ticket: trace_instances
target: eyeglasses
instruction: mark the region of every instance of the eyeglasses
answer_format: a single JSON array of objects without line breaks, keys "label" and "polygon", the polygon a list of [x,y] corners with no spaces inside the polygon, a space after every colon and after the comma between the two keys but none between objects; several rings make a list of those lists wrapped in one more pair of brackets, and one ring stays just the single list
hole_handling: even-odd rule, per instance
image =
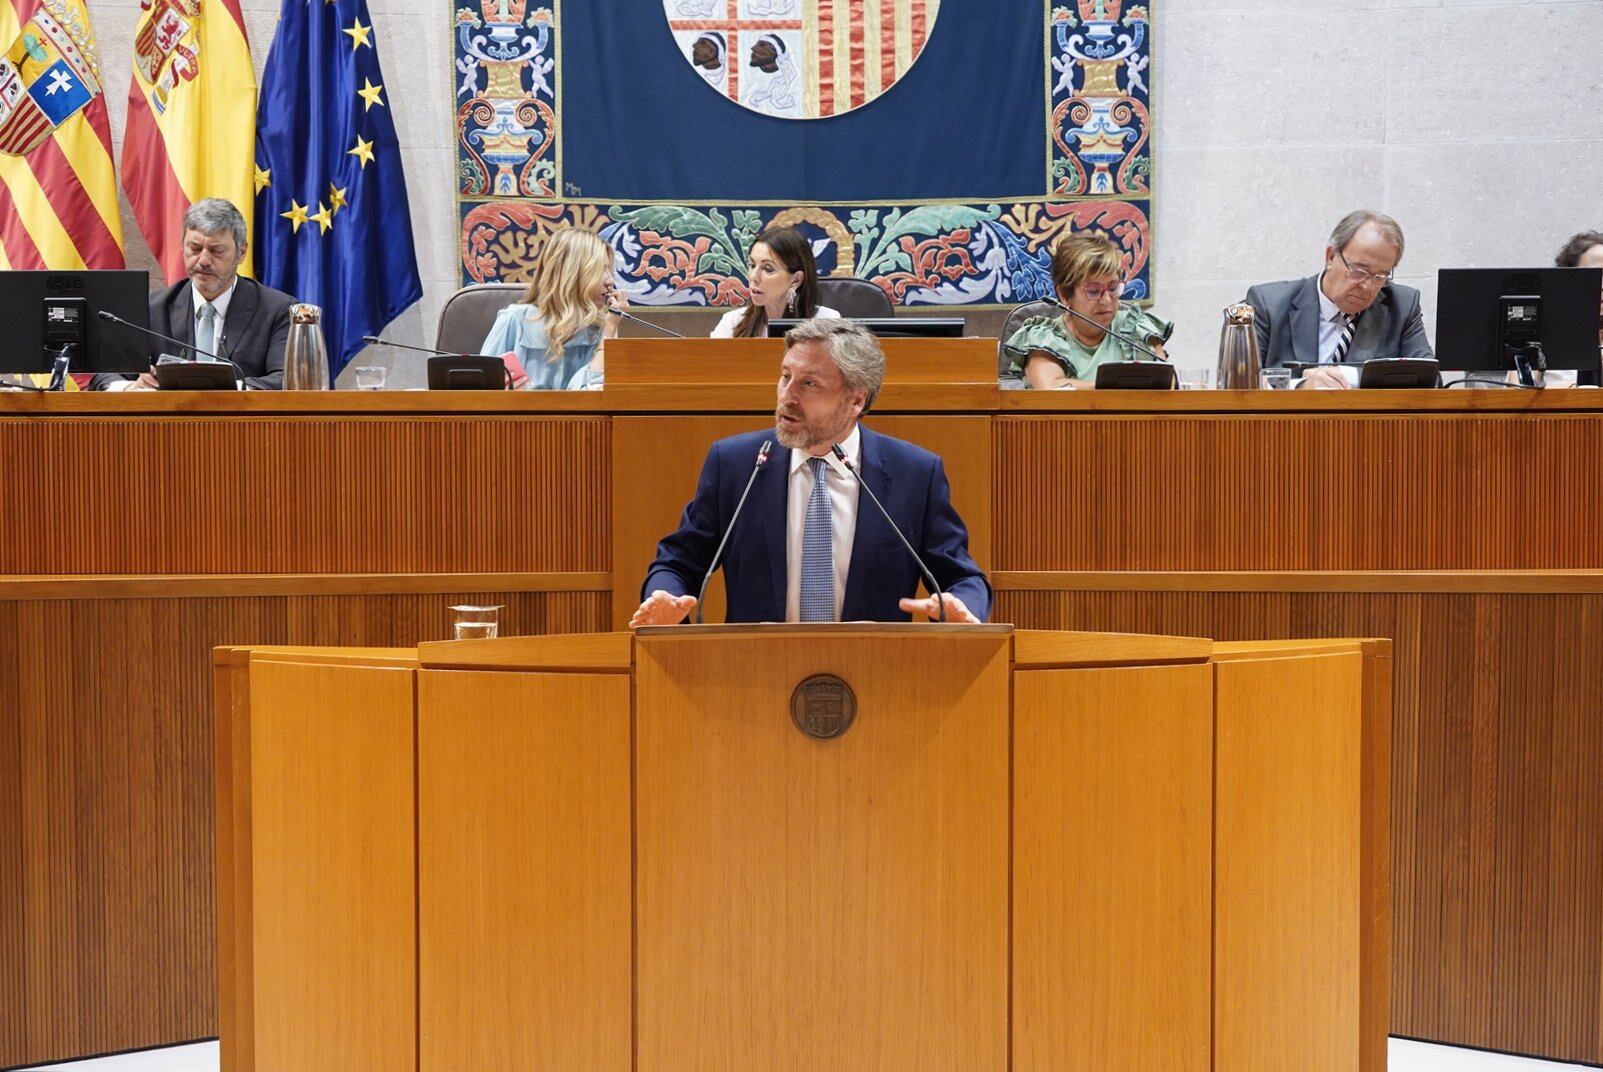
[{"label": "eyeglasses", "polygon": [[1362,286],[1366,285],[1383,286],[1392,282],[1394,277],[1392,272],[1376,273],[1363,268],[1354,266],[1349,263],[1342,252],[1338,249],[1337,253],[1347,271],[1356,283]]},{"label": "eyeglasses", "polygon": [[1093,301],[1100,301],[1105,295],[1110,295],[1116,298],[1120,296],[1126,285],[1122,280],[1106,284],[1096,284],[1082,283],[1079,287],[1079,292]]}]

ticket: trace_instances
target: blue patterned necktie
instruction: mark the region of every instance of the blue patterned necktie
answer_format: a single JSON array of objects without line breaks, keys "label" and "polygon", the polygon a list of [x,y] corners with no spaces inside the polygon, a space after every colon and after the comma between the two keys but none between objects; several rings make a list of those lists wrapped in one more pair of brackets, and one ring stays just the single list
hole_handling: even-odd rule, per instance
[{"label": "blue patterned necktie", "polygon": [[829,496],[826,480],[826,462],[821,458],[809,458],[808,463],[812,470],[813,482],[805,513],[802,552],[800,596],[800,617],[803,622],[835,621],[833,531]]}]

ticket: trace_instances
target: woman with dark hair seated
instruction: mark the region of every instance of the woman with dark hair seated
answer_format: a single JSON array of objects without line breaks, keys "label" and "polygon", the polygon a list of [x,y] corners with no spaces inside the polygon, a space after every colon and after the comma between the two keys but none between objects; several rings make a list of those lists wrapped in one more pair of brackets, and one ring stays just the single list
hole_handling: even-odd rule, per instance
[{"label": "woman with dark hair seated", "polygon": [[1172,335],[1174,324],[1122,301],[1124,263],[1121,251],[1108,239],[1100,235],[1069,235],[1061,239],[1053,253],[1051,273],[1058,299],[1082,316],[1031,317],[1002,346],[1015,357],[1012,369],[1036,389],[1086,388],[1094,386],[1095,370],[1102,364],[1140,358],[1141,352],[1113,335],[1108,329],[1135,340],[1163,356],[1162,343]]},{"label": "woman with dark hair seated", "polygon": [[[1603,231],[1594,230],[1578,233],[1567,242],[1555,258],[1555,266],[1560,267],[1594,267],[1603,268]],[[1603,347],[1603,294],[1600,294],[1599,341]]]},{"label": "woman with dark hair seated", "polygon": [[711,333],[712,338],[765,337],[770,319],[840,318],[838,311],[819,305],[818,272],[810,243],[801,232],[792,227],[768,228],[753,243],[749,261],[748,289],[751,296],[748,304],[725,314]]}]

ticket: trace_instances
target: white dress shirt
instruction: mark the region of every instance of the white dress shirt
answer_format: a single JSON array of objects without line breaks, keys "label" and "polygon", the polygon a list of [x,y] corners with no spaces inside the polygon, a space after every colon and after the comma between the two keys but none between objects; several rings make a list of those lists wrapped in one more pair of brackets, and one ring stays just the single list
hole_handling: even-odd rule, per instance
[{"label": "white dress shirt", "polygon": [[[745,306],[739,306],[725,313],[711,332],[710,338],[733,338],[735,329],[745,312]],[[815,313],[814,319],[836,319],[841,318],[841,314],[833,309],[823,306],[819,306]]]},{"label": "white dress shirt", "polygon": [[1322,275],[1316,287],[1321,314],[1320,313],[1317,360],[1321,364],[1332,364],[1336,349],[1348,323],[1348,319],[1323,290]]},{"label": "white dress shirt", "polygon": [[[831,509],[834,568],[834,619],[839,621],[854,540],[859,494],[858,481],[831,452],[823,458],[827,464],[824,473]],[[814,482],[808,454],[799,447],[789,451],[789,473],[786,524],[786,578],[785,621],[800,622],[801,582],[804,529],[807,506]],[[860,430],[854,425],[850,435],[839,444],[854,467],[860,466]]]},{"label": "white dress shirt", "polygon": [[[226,340],[224,326],[232,295],[237,289],[237,274],[227,290],[211,302],[216,312],[216,334],[215,353],[222,355],[226,350]],[[193,302],[192,337],[198,344],[200,320],[199,313],[206,300],[198,289],[192,285],[191,290]],[[195,353],[196,360],[211,361],[211,357]]]}]

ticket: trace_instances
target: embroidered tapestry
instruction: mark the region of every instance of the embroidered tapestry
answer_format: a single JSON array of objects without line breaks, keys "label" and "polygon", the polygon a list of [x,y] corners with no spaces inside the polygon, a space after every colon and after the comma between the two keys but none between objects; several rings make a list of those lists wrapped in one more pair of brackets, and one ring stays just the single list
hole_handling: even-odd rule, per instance
[{"label": "embroidered tapestry", "polygon": [[899,305],[991,307],[1026,302],[1050,293],[1049,250],[1066,230],[1105,232],[1125,252],[1130,299],[1150,298],[1151,133],[1149,7],[1120,0],[1081,0],[1073,7],[1030,0],[573,0],[482,0],[455,13],[461,280],[525,282],[544,234],[567,224],[593,229],[609,242],[631,303],[700,308],[743,304],[746,260],[754,237],[770,224],[796,225],[812,240],[822,274],[870,279]]}]

